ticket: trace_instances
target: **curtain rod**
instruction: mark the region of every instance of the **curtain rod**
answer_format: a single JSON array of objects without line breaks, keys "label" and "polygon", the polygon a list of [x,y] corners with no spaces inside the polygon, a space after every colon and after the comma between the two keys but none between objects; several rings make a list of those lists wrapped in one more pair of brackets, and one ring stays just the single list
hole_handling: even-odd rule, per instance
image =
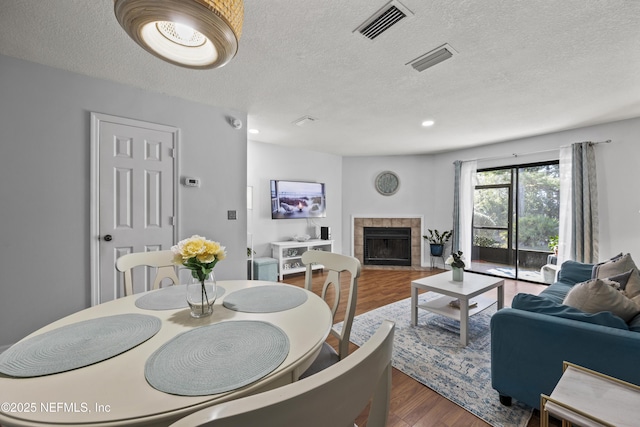
[{"label": "curtain rod", "polygon": [[[554,149],[550,149],[531,152],[523,153],[512,153],[511,155],[501,156],[488,157],[475,159],[464,160],[461,162],[479,161],[483,161],[503,159],[514,157],[529,155],[540,154],[550,152],[557,151],[561,148],[565,148],[571,146],[571,145],[565,145]],[[577,142],[578,144],[585,143],[589,143],[593,145],[602,144],[607,144],[613,142],[609,138],[608,140],[600,141],[592,142],[594,141],[587,141]]]}]

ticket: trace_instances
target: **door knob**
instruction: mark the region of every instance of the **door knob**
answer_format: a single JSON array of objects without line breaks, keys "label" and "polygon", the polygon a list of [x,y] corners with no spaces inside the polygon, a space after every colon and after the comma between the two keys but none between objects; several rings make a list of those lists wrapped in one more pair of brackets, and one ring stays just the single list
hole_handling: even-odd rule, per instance
[{"label": "door knob", "polygon": [[102,238],[106,241],[112,241],[112,235],[108,235],[110,234],[106,235]]}]

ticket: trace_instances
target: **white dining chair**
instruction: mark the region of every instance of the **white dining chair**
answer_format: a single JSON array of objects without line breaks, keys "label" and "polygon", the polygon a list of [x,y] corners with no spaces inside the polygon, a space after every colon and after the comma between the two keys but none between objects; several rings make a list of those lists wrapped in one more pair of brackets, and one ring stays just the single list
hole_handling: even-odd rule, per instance
[{"label": "white dining chair", "polygon": [[222,427],[245,427],[249,426],[272,427],[294,426],[317,427],[354,427],[354,422],[371,400],[367,423],[367,427],[384,427],[387,423],[391,385],[391,364],[394,330],[394,322],[385,320],[372,337],[349,357],[313,376],[269,391],[227,402],[198,411],[175,422],[171,427],[195,427],[199,426]]},{"label": "white dining chair", "polygon": [[338,341],[338,352],[325,341],[319,354],[312,364],[299,378],[305,378],[318,372],[345,358],[348,354],[349,348],[349,339],[356,308],[357,296],[357,284],[361,269],[360,261],[356,258],[331,252],[309,250],[302,255],[302,262],[306,265],[305,288],[312,292],[313,265],[322,265],[324,270],[328,272],[322,290],[321,296],[326,301],[329,295],[328,291],[332,286],[334,298],[330,307],[334,320],[342,297],[340,279],[341,273],[346,272],[350,273],[349,282],[349,293],[345,304],[344,317],[341,330],[332,327],[330,332]]},{"label": "white dining chair", "polygon": [[174,256],[172,250],[165,250],[163,251],[156,251],[132,253],[124,255],[118,258],[116,262],[116,269],[124,274],[124,290],[125,296],[132,295],[134,291],[132,276],[132,269],[139,266],[147,266],[157,268],[156,275],[151,289],[158,289],[161,282],[165,279],[170,279],[175,284],[179,284],[180,282],[177,276],[175,266],[173,262]]}]

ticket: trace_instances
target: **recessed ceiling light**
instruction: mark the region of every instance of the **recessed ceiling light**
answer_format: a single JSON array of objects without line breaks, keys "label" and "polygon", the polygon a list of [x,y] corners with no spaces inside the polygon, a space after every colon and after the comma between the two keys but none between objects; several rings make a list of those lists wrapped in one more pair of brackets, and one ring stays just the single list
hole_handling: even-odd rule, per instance
[{"label": "recessed ceiling light", "polygon": [[252,134],[258,134],[261,132],[257,129],[249,129],[248,132]]},{"label": "recessed ceiling light", "polygon": [[422,122],[422,126],[424,127],[428,127],[433,126],[435,122],[432,120],[426,120]]}]

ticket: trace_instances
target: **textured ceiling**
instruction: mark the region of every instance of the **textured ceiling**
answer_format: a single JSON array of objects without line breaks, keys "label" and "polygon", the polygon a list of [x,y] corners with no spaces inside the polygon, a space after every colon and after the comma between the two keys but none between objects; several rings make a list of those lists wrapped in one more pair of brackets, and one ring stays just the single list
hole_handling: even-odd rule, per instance
[{"label": "textured ceiling", "polygon": [[[238,55],[230,64],[218,70],[196,71],[170,65],[150,55],[128,38],[115,19],[112,0],[2,0],[0,11],[0,53],[59,68],[233,110],[248,112],[248,127],[261,130],[252,140],[344,155],[384,155],[440,152],[640,116],[640,1],[632,0],[430,0],[399,0],[414,14],[372,41],[352,32],[388,0],[245,0],[245,21]],[[419,74],[406,63],[446,43],[457,51],[453,58]],[[318,120],[301,128],[291,122],[308,114]],[[426,118],[437,123],[428,129],[419,125]]]}]

